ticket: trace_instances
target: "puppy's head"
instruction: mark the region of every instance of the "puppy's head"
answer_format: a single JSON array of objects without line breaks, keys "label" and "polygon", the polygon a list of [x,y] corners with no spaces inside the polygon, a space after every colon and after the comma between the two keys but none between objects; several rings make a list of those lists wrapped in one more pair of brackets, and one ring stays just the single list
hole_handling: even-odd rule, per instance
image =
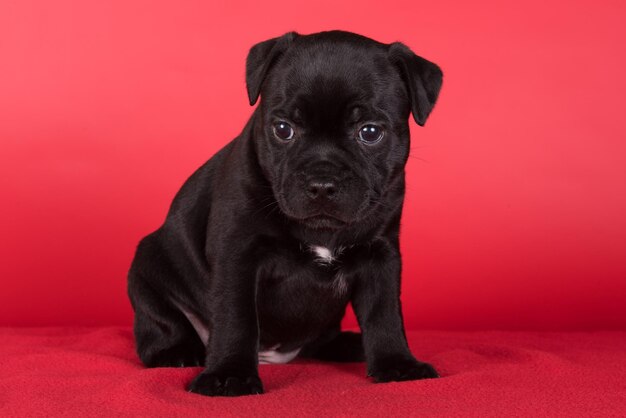
[{"label": "puppy's head", "polygon": [[442,72],[436,65],[416,55],[401,43],[383,44],[355,34],[333,31],[304,36],[292,33],[257,44],[250,50],[246,68],[247,88],[251,106],[261,96],[255,135],[256,147],[260,165],[272,185],[273,192],[281,210],[290,218],[316,229],[335,229],[357,222],[378,208],[384,210],[387,195],[401,177],[409,152],[408,115],[412,113],[417,123],[423,126],[435,103],[442,83]]}]

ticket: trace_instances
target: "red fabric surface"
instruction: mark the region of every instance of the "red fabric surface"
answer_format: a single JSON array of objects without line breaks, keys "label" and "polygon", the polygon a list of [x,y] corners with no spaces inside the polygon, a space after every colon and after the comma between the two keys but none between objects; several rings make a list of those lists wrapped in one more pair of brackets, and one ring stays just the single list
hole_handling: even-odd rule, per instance
[{"label": "red fabric surface", "polygon": [[0,416],[212,416],[383,416],[388,417],[418,415],[469,416],[625,416],[626,409],[626,332],[561,333],[521,332],[413,332],[408,334],[412,350],[422,359],[435,364],[443,377],[435,380],[382,384],[374,384],[365,378],[364,364],[342,365],[298,360],[292,364],[260,366],[260,372],[267,394],[237,398],[209,398],[185,392],[185,386],[200,369],[144,369],[135,356],[131,331],[127,328],[6,328],[0,330]]}]

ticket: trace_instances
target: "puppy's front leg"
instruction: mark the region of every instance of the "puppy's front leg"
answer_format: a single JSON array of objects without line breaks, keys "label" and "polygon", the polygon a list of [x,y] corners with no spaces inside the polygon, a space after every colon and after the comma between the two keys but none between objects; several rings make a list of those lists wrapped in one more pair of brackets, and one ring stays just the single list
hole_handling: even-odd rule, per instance
[{"label": "puppy's front leg", "polygon": [[263,393],[262,383],[258,375],[258,341],[259,335],[256,308],[256,280],[254,272],[246,270],[244,262],[237,262],[235,258],[230,258],[230,262],[222,264],[213,269],[208,291],[207,302],[210,306],[210,333],[205,364],[206,369],[192,381],[189,387],[189,391],[209,396],[237,396]]},{"label": "puppy's front leg", "polygon": [[363,263],[360,269],[352,298],[352,303],[362,331],[363,341],[368,368],[368,374],[378,382],[413,380],[438,377],[437,371],[429,364],[416,360],[409,350],[405,335],[400,303],[400,278],[401,262],[398,248],[392,245],[381,241],[370,247],[369,262]]}]

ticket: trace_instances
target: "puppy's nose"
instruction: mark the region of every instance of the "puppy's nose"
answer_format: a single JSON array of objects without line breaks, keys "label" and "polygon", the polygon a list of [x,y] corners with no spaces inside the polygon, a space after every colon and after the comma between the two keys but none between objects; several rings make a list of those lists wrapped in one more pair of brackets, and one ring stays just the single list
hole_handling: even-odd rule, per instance
[{"label": "puppy's nose", "polygon": [[333,199],[337,193],[337,189],[335,183],[331,181],[326,181],[312,180],[307,184],[306,193],[309,198],[313,200],[322,199]]}]

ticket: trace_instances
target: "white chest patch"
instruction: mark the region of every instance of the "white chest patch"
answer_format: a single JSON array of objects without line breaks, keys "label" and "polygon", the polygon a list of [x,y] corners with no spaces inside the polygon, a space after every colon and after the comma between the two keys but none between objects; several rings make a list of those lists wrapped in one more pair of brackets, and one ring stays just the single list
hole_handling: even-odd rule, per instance
[{"label": "white chest patch", "polygon": [[[337,262],[337,257],[339,257],[346,247],[338,247],[335,252],[326,247],[321,246],[311,245],[309,247],[310,251],[314,253],[316,257],[315,262],[322,265],[329,266]],[[332,282],[332,287],[337,295],[342,296],[346,293],[348,286],[345,276],[339,271],[335,276]]]},{"label": "white chest patch", "polygon": [[331,250],[325,247],[319,246],[310,246],[311,250],[315,253],[317,257],[316,262],[323,264],[331,264],[335,259],[333,254]]}]

